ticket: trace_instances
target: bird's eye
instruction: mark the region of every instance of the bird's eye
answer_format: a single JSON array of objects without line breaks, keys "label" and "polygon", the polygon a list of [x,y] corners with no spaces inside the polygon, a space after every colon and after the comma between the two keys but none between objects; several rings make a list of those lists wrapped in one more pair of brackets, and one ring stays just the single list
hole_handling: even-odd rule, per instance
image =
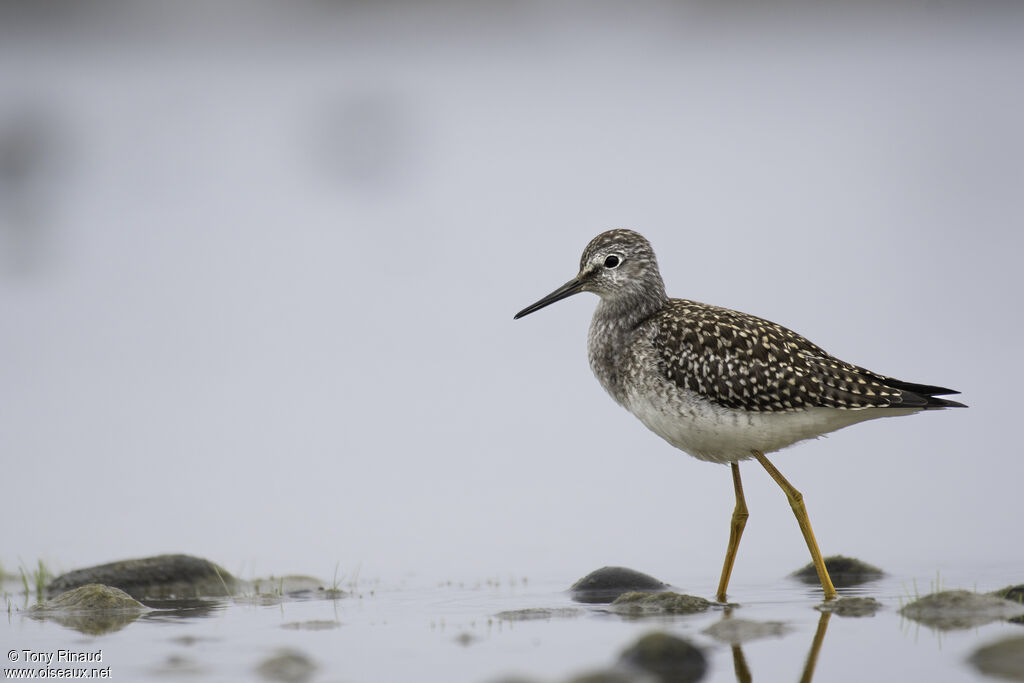
[{"label": "bird's eye", "polygon": [[613,269],[618,267],[621,263],[622,259],[616,255],[611,255],[606,258],[604,262],[604,266],[609,269]]}]

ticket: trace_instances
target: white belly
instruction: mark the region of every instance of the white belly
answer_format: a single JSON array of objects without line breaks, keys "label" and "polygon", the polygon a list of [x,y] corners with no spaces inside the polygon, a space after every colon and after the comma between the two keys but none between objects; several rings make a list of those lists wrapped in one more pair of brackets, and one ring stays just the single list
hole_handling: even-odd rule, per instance
[{"label": "white belly", "polygon": [[813,438],[862,421],[884,417],[906,415],[919,409],[872,408],[852,410],[819,407],[790,412],[745,412],[713,405],[688,392],[679,392],[667,400],[662,396],[653,396],[649,393],[629,392],[624,405],[650,429],[674,446],[699,459],[719,463],[728,463],[750,458],[752,450],[770,453],[804,440]]}]

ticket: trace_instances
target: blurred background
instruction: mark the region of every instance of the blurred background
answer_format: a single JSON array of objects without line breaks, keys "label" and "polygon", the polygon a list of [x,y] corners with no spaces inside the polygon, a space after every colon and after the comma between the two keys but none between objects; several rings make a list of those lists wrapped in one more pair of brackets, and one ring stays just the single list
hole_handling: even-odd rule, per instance
[{"label": "blurred background", "polygon": [[[632,566],[697,592],[714,591],[734,500],[728,470],[676,452],[610,400],[590,374],[584,341],[595,300],[585,294],[513,323],[512,314],[574,276],[583,246],[601,230],[625,226],[646,234],[657,251],[670,294],[744,310],[788,325],[844,359],[902,379],[957,387],[971,408],[868,423],[775,455],[778,468],[803,492],[822,548],[923,577],[1019,565],[1020,409],[1024,223],[1024,9],[1019,3],[417,2],[261,1],[163,3],[127,0],[35,2],[0,2],[0,561],[7,570],[42,559],[59,570],[168,551],[203,555],[246,577],[287,572],[385,577],[467,578],[514,575],[570,581],[606,563]],[[759,467],[743,466],[751,516],[732,584],[775,579],[808,561],[786,498]]]}]

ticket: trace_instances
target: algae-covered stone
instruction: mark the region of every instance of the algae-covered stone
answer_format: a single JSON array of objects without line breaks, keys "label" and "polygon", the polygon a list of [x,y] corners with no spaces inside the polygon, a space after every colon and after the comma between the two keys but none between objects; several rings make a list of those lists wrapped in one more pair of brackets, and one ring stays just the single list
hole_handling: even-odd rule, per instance
[{"label": "algae-covered stone", "polygon": [[126,609],[139,611],[146,610],[145,606],[120,589],[100,584],[89,584],[62,593],[56,597],[34,606],[29,610],[35,613],[58,611],[70,612],[75,611],[87,611],[120,610]]},{"label": "algae-covered stone", "polygon": [[982,674],[1012,680],[1024,681],[1024,636],[1015,636],[978,648],[967,660]]},{"label": "algae-covered stone", "polygon": [[990,622],[1008,619],[1024,614],[1024,605],[992,595],[976,593],[962,590],[953,590],[934,593],[923,597],[901,608],[900,613],[904,616],[939,630],[952,630],[973,628]]},{"label": "algae-covered stone", "polygon": [[734,618],[726,618],[704,629],[704,633],[720,641],[732,644],[739,644],[754,640],[771,637],[782,637],[790,628],[782,622],[772,621],[757,621]]},{"label": "algae-covered stone", "polygon": [[279,651],[273,656],[266,659],[256,669],[257,673],[264,679],[286,683],[304,683],[310,680],[317,669],[317,665],[305,654],[300,651],[292,649],[284,649]]},{"label": "algae-covered stone", "polygon": [[609,609],[617,613],[637,616],[641,615],[668,614],[692,614],[702,612],[713,606],[713,603],[701,597],[670,592],[654,593],[631,592],[621,595],[612,602]]},{"label": "algae-covered stone", "polygon": [[828,601],[815,606],[816,611],[824,612],[835,614],[842,617],[857,617],[872,616],[883,606],[876,599],[869,597],[842,597],[835,600]]},{"label": "algae-covered stone", "polygon": [[92,583],[98,583],[119,588],[138,600],[151,598],[158,599],[230,595],[237,581],[230,573],[210,561],[187,555],[175,554],[120,561],[71,571],[52,580],[47,587],[47,594],[55,594]]},{"label": "algae-covered stone", "polygon": [[620,657],[620,663],[624,665],[634,667],[654,675],[664,683],[683,683],[697,681],[704,675],[707,669],[707,661],[702,651],[685,639],[663,632],[655,632],[643,636],[638,641],[623,652]]},{"label": "algae-covered stone", "polygon": [[624,593],[633,592],[655,593],[668,590],[670,586],[644,573],[624,567],[606,566],[594,571],[575,582],[570,588],[571,596],[574,601],[585,603],[610,603]]},{"label": "algae-covered stone", "polygon": [[991,595],[1015,602],[1024,604],[1024,584],[1019,584],[1017,585],[1008,586],[990,593]]},{"label": "algae-covered stone", "polygon": [[[880,579],[886,574],[879,568],[855,558],[846,557],[841,555],[834,555],[822,559],[834,585],[838,587],[852,586]],[[812,562],[799,569],[790,575],[804,583],[815,585],[820,583],[816,570]]]},{"label": "algae-covered stone", "polygon": [[99,584],[88,584],[63,593],[54,598],[33,606],[28,611],[28,617],[39,620],[52,620],[64,626],[86,634],[97,635],[118,630],[137,619],[148,609],[125,592],[115,588]]}]

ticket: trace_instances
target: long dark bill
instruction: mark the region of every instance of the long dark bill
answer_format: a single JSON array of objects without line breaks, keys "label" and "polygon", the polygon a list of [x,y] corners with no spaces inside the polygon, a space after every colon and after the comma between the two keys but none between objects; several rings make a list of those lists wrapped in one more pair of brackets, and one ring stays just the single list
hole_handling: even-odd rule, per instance
[{"label": "long dark bill", "polygon": [[523,309],[514,316],[514,319],[518,319],[558,301],[573,295],[582,291],[583,283],[579,278],[575,278],[565,284],[533,304]]}]

